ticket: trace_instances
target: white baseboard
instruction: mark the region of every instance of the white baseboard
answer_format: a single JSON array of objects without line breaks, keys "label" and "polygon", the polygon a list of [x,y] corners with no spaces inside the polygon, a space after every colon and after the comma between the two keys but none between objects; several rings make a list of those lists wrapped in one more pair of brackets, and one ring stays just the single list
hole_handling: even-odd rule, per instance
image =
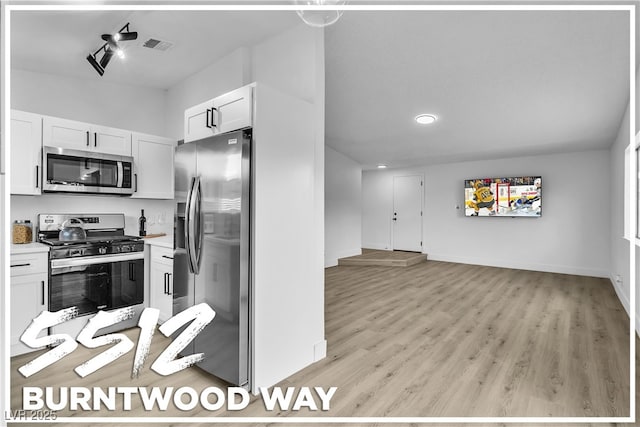
[{"label": "white baseboard", "polygon": [[[617,296],[626,312],[629,317],[631,312],[630,303],[627,296],[621,287],[619,283],[617,283],[614,277],[610,276],[609,278],[612,284]],[[636,311],[635,322],[635,327],[636,333],[640,338],[640,315]]]},{"label": "white baseboard", "polygon": [[537,271],[576,275],[605,278],[609,278],[609,272],[605,270],[568,266],[522,262],[477,258],[452,256],[448,255],[436,254],[428,252],[428,260],[438,261],[453,262],[465,264],[480,265],[494,267],[517,269]]},{"label": "white baseboard", "polygon": [[325,268],[336,266],[338,265],[338,259],[352,256],[361,255],[363,250],[360,248],[351,248],[353,249],[340,251],[336,253],[325,254]]}]

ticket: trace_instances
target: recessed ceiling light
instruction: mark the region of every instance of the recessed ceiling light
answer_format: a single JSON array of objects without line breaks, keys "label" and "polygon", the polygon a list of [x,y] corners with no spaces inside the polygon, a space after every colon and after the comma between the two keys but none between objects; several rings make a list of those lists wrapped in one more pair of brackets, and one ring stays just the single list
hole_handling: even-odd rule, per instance
[{"label": "recessed ceiling light", "polygon": [[377,166],[378,169],[383,169],[387,168],[387,165],[382,164],[380,164],[378,165]]},{"label": "recessed ceiling light", "polygon": [[436,116],[431,114],[422,114],[415,117],[415,121],[420,124],[430,124],[435,122],[436,120]]}]

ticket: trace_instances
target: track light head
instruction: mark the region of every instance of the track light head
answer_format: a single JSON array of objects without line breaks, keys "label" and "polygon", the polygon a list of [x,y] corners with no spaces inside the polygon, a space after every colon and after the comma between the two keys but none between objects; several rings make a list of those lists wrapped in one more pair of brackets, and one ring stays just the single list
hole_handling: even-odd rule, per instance
[{"label": "track light head", "polygon": [[104,69],[96,60],[95,55],[91,54],[86,57],[88,61],[93,67],[100,75],[101,77],[104,73]]},{"label": "track light head", "polygon": [[117,41],[115,37],[111,35],[107,34],[103,34],[101,37],[106,43],[108,46],[114,50],[118,50],[118,46],[116,42]]},{"label": "track light head", "polygon": [[[88,55],[86,59],[87,59],[98,73],[102,76],[104,73],[106,67],[115,53],[116,54],[123,59],[125,55],[123,50],[119,47],[118,42],[123,41],[136,40],[138,36],[138,33],[129,31],[129,23],[128,23],[116,33],[112,35],[108,34],[103,34],[100,38],[106,42],[101,47],[92,54]],[[102,50],[105,51],[104,52],[99,64],[95,56]]]},{"label": "track light head", "polygon": [[106,69],[106,67],[111,59],[114,53],[114,52],[111,48],[107,47],[105,47],[105,51],[103,56],[100,62],[100,66],[104,69]]},{"label": "track light head", "polygon": [[138,36],[138,32],[120,32],[113,36],[117,36],[119,37],[115,40],[118,41],[125,41],[136,40]]}]

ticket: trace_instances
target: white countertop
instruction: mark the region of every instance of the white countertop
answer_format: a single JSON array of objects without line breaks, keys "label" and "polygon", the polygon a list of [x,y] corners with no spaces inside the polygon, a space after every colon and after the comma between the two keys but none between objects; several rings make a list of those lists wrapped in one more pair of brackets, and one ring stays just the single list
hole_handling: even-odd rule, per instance
[{"label": "white countertop", "polygon": [[36,253],[41,252],[49,252],[49,246],[39,243],[33,242],[35,243],[19,244],[11,244],[10,254],[15,254]]},{"label": "white countertop", "polygon": [[170,249],[173,249],[173,236],[168,235],[166,236],[150,238],[143,238],[145,244],[162,247]]}]

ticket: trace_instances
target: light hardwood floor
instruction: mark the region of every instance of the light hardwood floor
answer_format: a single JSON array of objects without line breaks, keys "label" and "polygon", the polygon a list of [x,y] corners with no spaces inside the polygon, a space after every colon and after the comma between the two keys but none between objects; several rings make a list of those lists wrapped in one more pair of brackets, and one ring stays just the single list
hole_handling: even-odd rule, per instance
[{"label": "light hardwood floor", "polygon": [[338,259],[338,266],[375,266],[398,267],[407,267],[427,260],[427,255],[417,252],[394,251],[382,250],[363,249],[361,255],[359,255]]},{"label": "light hardwood floor", "polygon": [[[405,268],[383,267],[334,267],[326,270],[326,335],[328,342],[328,357],[283,381],[280,386],[338,386],[330,412],[269,413],[265,410],[260,399],[254,399],[247,409],[233,416],[573,416],[626,416],[629,411],[628,319],[608,280],[595,278],[429,261]],[[138,379],[130,380],[132,353],[82,380],[71,370],[97,352],[79,348],[72,355],[26,380],[17,371],[17,367],[33,358],[33,354],[14,358],[11,366],[12,408],[21,408],[21,390],[24,385],[102,387],[124,385],[154,387],[189,385],[197,389],[224,385],[195,367],[167,377],[158,376],[146,367]],[[59,416],[150,416],[138,405],[126,413],[78,413],[60,412]],[[230,416],[223,411],[212,413],[196,409],[187,413],[173,409],[158,416]],[[153,360],[168,344],[156,333],[149,360]],[[130,330],[132,340],[137,340],[137,330]]]}]

